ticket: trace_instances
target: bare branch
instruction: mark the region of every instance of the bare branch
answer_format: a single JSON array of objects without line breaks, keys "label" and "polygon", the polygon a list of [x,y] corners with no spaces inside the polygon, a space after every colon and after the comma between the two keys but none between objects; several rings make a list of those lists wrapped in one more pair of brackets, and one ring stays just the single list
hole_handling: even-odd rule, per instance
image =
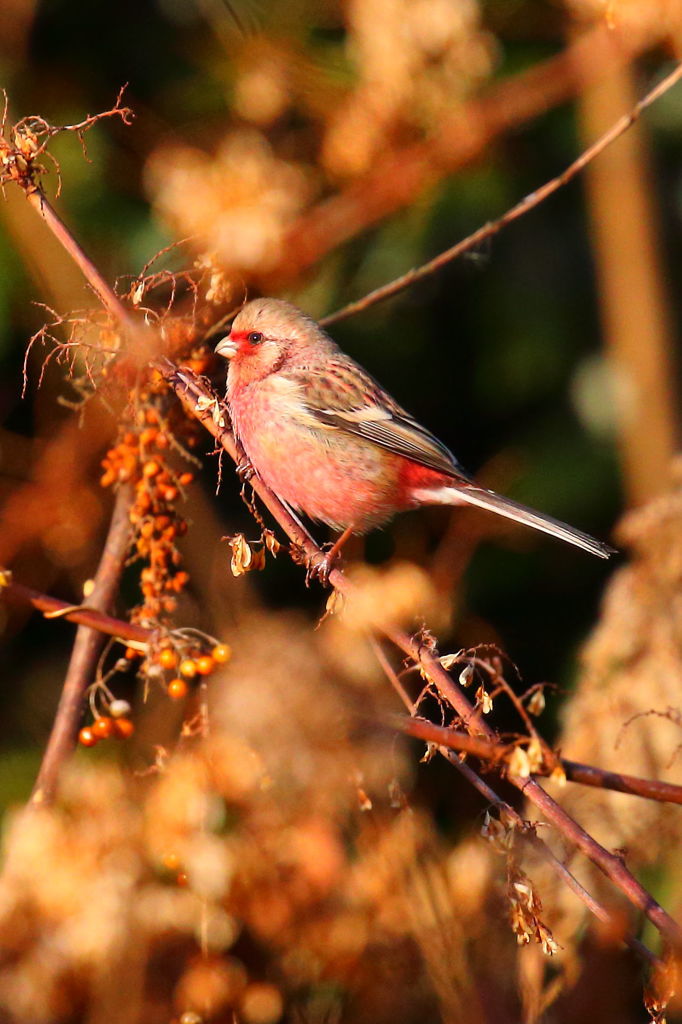
[{"label": "bare branch", "polygon": [[44,594],[17,582],[10,582],[0,588],[0,599],[13,603],[31,605],[49,619],[62,618],[120,640],[135,644],[146,645],[154,642],[155,632],[142,626],[112,617],[86,605],[73,605],[54,597]]},{"label": "bare branch", "polygon": [[[61,769],[75,745],[85,692],[92,679],[104,640],[102,633],[87,625],[79,625],[52,730],[45,752],[31,798],[31,804],[40,805],[51,802],[55,794]],[[130,486],[123,485],[118,492],[108,535],[94,580],[93,590],[88,599],[94,608],[103,612],[109,609],[117,591],[130,540],[129,509],[132,495]]]},{"label": "bare branch", "polygon": [[324,326],[343,320],[401,292],[439,270],[463,254],[494,236],[507,226],[535,208],[577,176],[584,168],[637,121],[643,112],[677,83],[682,76],[682,64],[678,64],[675,69],[645,95],[630,112],[621,118],[562,172],[539,188],[526,196],[497,219],[483,226],[462,240],[419,267],[411,270],[324,318],[321,322]]},{"label": "bare branch", "polygon": [[474,161],[496,137],[569,99],[590,83],[600,80],[612,69],[626,64],[655,41],[650,30],[619,32],[602,24],[580,36],[560,54],[491,86],[483,95],[461,105],[430,138],[393,151],[378,161],[367,174],[352,183],[345,191],[324,200],[300,217],[284,242],[285,263],[280,269],[282,280],[289,281],[316,264],[323,255],[400,209],[408,206],[425,190],[447,174]]},{"label": "bare branch", "polygon": [[[557,762],[563,770],[568,781],[598,788],[607,789],[652,800],[677,804],[682,804],[682,786],[655,780],[651,780],[607,770],[557,757]],[[485,762],[495,765],[503,763],[516,744],[512,743],[492,742],[486,739],[477,738],[453,729],[443,727],[422,719],[391,716],[390,724],[404,733],[429,743],[436,743],[454,750],[470,754]],[[550,775],[553,765],[548,765],[537,771],[533,771],[532,775]]]}]

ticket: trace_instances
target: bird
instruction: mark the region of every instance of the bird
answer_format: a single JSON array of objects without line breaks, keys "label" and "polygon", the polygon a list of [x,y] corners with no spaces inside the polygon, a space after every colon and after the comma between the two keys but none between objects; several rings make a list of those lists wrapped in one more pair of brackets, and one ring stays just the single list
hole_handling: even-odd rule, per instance
[{"label": "bird", "polygon": [[364,534],[386,523],[400,512],[429,505],[474,505],[560,539],[601,558],[608,558],[615,549],[582,531],[475,483],[444,444],[399,405],[368,372],[347,355],[312,317],[282,299],[264,297],[246,302],[233,320],[229,333],[216,345],[215,352],[228,360],[226,399],[236,437],[244,450],[250,470],[293,510],[326,524],[341,535],[332,549],[335,555],[350,534]]}]

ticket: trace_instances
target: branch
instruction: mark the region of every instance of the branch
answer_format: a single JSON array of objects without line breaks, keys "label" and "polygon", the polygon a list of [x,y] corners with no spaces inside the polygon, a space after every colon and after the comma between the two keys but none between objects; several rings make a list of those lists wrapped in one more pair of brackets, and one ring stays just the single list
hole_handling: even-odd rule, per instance
[{"label": "branch", "polygon": [[[551,822],[570,844],[587,856],[627,898],[635,907],[644,913],[671,945],[682,948],[682,930],[676,922],[627,869],[621,857],[608,851],[591,836],[543,790],[537,781],[508,774],[509,781],[537,807],[547,820]],[[371,624],[419,665],[422,674],[433,683],[439,693],[455,710],[466,726],[494,744],[496,736],[443,667],[437,656],[421,642],[377,617]],[[158,368],[188,410],[202,422],[233,460],[238,461],[237,448],[227,420],[227,413],[205,380],[184,369],[176,369],[167,362]],[[251,485],[262,501],[304,556],[309,566],[318,568],[323,562],[324,554],[305,528],[258,477],[253,476]],[[354,587],[339,569],[333,568],[329,574],[329,582],[338,592],[351,597]]]},{"label": "branch", "polygon": [[[657,801],[682,804],[682,786],[610,771],[558,757],[556,762],[564,771],[567,781],[598,788],[606,789]],[[488,741],[450,728],[439,726],[427,720],[391,715],[390,724],[401,732],[418,739],[454,750],[470,754],[482,761],[498,765],[504,761],[516,745]],[[553,766],[548,766],[542,769],[532,771],[533,775],[550,775]]]},{"label": "branch", "polygon": [[88,605],[74,605],[15,582],[10,582],[0,588],[0,599],[20,604],[29,604],[49,619],[64,619],[90,628],[117,639],[139,644],[153,643],[155,635],[154,631],[139,625],[115,618],[103,613]]},{"label": "branch", "polygon": [[343,320],[399,293],[437,271],[466,252],[497,234],[504,228],[539,205],[578,175],[589,163],[629,129],[639,118],[644,111],[669,90],[682,78],[682,64],[678,64],[675,69],[645,95],[630,112],[621,118],[562,172],[535,191],[529,194],[499,218],[483,226],[462,240],[419,267],[412,269],[390,282],[375,289],[360,299],[350,303],[320,321],[324,326]]},{"label": "branch", "polygon": [[30,204],[43,220],[79,268],[102,304],[122,327],[132,332],[139,330],[139,325],[74,237],[52,206],[41,188],[34,183],[20,183]]},{"label": "branch", "polygon": [[[612,926],[617,923],[610,911],[587,890],[557,857],[544,840],[539,837],[534,827],[524,820],[517,811],[499,797],[485,780],[447,746],[441,744],[438,751],[483,796],[487,803],[497,809],[500,819],[511,822],[518,836],[524,839],[589,910],[595,916],[601,921]],[[434,725],[414,718],[415,707],[376,640],[370,637],[371,642],[380,663],[411,717],[391,716],[391,722],[401,728],[406,725],[405,732],[415,735],[410,726]],[[625,944],[651,965],[661,966],[662,962],[642,943],[625,932],[622,939]],[[456,736],[467,743],[460,748],[483,758],[491,747],[486,741],[457,732]],[[436,736],[443,732],[453,735],[454,731],[433,726],[437,732],[430,733],[438,743]]]},{"label": "branch", "polygon": [[[75,745],[85,692],[91,681],[104,641],[102,633],[86,625],[79,625],[52,730],[31,798],[32,805],[43,805],[53,801],[62,767]],[[94,581],[94,586],[89,600],[94,608],[103,612],[111,606],[117,591],[130,541],[129,510],[132,496],[131,487],[123,485],[118,491],[109,531]]]},{"label": "branch", "polygon": [[562,53],[489,87],[483,95],[461,105],[456,113],[439,125],[437,132],[428,139],[403,148],[377,160],[370,171],[343,192],[323,201],[302,216],[292,228],[283,244],[286,260],[281,272],[282,281],[290,281],[315,264],[328,252],[400,209],[410,205],[423,191],[446,175],[474,161],[496,137],[569,99],[587,84],[600,80],[615,67],[624,65],[656,41],[649,30],[620,32],[601,25],[577,39]]},{"label": "branch", "polygon": [[[462,761],[450,750],[440,751],[443,755],[481,794],[489,804],[493,806],[512,823],[518,834],[526,841],[597,919],[612,927],[619,924],[618,919],[598,900],[589,892],[557,857],[546,843],[538,836],[533,827],[520,816],[517,811],[499,797],[491,788],[469,765]],[[622,938],[622,942],[652,966],[662,966],[663,962],[636,938],[626,933]]]}]

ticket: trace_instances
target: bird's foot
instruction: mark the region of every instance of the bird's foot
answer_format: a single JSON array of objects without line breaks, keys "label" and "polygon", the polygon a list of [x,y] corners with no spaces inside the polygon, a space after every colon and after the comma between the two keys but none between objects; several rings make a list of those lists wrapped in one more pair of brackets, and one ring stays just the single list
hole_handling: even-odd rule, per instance
[{"label": "bird's foot", "polygon": [[320,548],[320,553],[316,553],[307,563],[306,584],[309,586],[311,580],[318,579],[323,586],[329,586],[331,572],[341,564],[340,552],[353,531],[352,523],[334,542],[323,544]]},{"label": "bird's foot", "polygon": [[236,472],[240,479],[245,483],[249,481],[255,474],[255,470],[252,464],[246,456],[236,465]]},{"label": "bird's foot", "polygon": [[325,587],[329,586],[329,579],[331,572],[337,565],[340,560],[333,544],[326,544],[322,546],[320,553],[316,553],[307,561],[305,583],[308,588],[313,580],[317,580]]}]

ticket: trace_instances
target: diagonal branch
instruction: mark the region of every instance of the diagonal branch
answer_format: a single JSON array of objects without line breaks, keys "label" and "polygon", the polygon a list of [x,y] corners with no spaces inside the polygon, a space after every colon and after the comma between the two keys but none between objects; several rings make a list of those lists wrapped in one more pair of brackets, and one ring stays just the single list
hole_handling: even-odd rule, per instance
[{"label": "diagonal branch", "polygon": [[395,295],[436,272],[466,252],[486,241],[507,226],[535,208],[577,176],[589,163],[629,129],[639,118],[644,111],[669,90],[682,78],[682,64],[678,64],[675,69],[646,94],[629,113],[620,118],[614,125],[582,153],[561,173],[528,195],[497,219],[484,225],[468,236],[424,264],[373,290],[362,298],[352,302],[320,321],[324,326],[343,320]]},{"label": "diagonal branch", "polygon": [[[393,715],[390,720],[392,725],[411,735],[427,738],[419,733],[423,724],[430,726],[428,742],[438,742],[446,732],[449,739],[455,734],[462,743],[462,748],[457,748],[454,743],[440,743],[439,752],[498,812],[501,821],[511,822],[518,836],[526,841],[597,919],[607,924],[614,924],[614,918],[610,911],[588,891],[559,859],[543,839],[539,837],[534,827],[524,820],[518,812],[498,796],[486,781],[464,760],[455,753],[456,748],[484,759],[496,749],[484,739],[442,728],[424,720],[414,718],[415,706],[396,675],[378,642],[371,639],[377,658],[411,717]],[[643,959],[653,965],[660,965],[661,961],[640,941],[626,933],[623,937],[623,942]],[[412,726],[419,727],[413,731]]]},{"label": "diagonal branch", "polygon": [[333,249],[414,202],[416,198],[446,175],[476,160],[496,137],[569,99],[589,83],[601,80],[611,69],[625,65],[657,41],[653,27],[618,32],[602,24],[578,37],[565,51],[513,76],[494,83],[483,94],[468,101],[442,123],[430,138],[401,148],[379,158],[370,170],[341,193],[332,196],[303,214],[293,226],[283,244],[286,260],[280,271],[283,280],[289,282],[311,267]]},{"label": "diagonal branch", "polygon": [[[657,801],[682,804],[682,786],[611,771],[557,757],[557,763],[564,771],[567,781],[598,788],[606,789]],[[503,763],[516,744],[508,744],[472,736],[457,730],[437,725],[427,720],[396,715],[390,717],[390,724],[401,732],[429,743],[434,743],[452,750],[470,754],[482,761],[494,765]],[[549,775],[553,767],[548,766],[538,770],[533,770],[532,775]]]},{"label": "diagonal branch", "polygon": [[[43,805],[53,801],[62,767],[75,746],[85,691],[94,674],[96,663],[104,643],[103,633],[81,624],[78,629],[52,730],[31,798],[32,805]],[[93,607],[104,612],[110,608],[116,594],[130,540],[129,510],[132,497],[131,487],[124,485],[118,491],[108,535],[95,577],[93,590],[88,600]]]},{"label": "diagonal branch", "polygon": [[62,245],[82,272],[84,276],[95,292],[101,303],[121,326],[129,331],[140,330],[137,323],[128,310],[64,223],[50,203],[42,189],[33,183],[28,182],[21,185],[31,206],[41,217],[56,238]]}]

